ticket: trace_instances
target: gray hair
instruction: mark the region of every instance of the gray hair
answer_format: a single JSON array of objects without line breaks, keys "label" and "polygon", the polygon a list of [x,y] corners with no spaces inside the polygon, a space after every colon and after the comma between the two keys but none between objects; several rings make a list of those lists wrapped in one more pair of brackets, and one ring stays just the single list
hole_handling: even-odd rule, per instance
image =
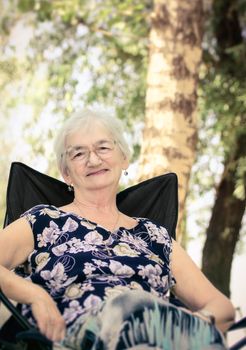
[{"label": "gray hair", "polygon": [[89,125],[94,123],[95,121],[99,121],[106,129],[112,136],[117,143],[124,156],[129,160],[131,155],[131,152],[128,144],[124,136],[124,131],[122,123],[118,118],[107,112],[97,111],[88,109],[84,109],[75,113],[69,118],[65,122],[63,126],[58,133],[55,140],[54,146],[58,167],[63,174],[66,170],[66,157],[62,156],[66,153],[66,139],[69,134],[84,128]]}]

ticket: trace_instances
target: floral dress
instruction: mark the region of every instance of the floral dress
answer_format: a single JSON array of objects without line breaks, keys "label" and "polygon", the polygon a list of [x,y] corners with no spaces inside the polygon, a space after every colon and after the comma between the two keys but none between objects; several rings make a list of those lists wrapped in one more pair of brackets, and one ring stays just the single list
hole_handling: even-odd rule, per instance
[{"label": "floral dress", "polygon": [[[173,343],[174,339],[170,332],[173,328],[173,323],[192,323],[190,315],[179,311],[176,307],[169,305],[168,298],[170,289],[175,283],[170,267],[170,259],[172,247],[172,241],[166,229],[146,218],[136,218],[137,224],[134,228],[128,229],[121,227],[112,233],[99,225],[73,213],[65,212],[52,205],[37,205],[22,215],[29,221],[34,237],[34,249],[28,258],[30,269],[29,280],[43,287],[54,298],[67,326],[67,335],[63,344],[72,349],[124,349],[143,344],[159,349],[175,349],[164,343],[164,338]],[[205,324],[206,344],[221,342],[220,334],[209,324],[197,318],[193,317],[196,321],[193,326],[196,330]],[[32,316],[30,305],[23,305],[23,314],[27,316],[30,322],[36,323]],[[188,344],[187,349],[202,349],[202,347],[192,347]],[[168,337],[162,337],[166,332],[170,333]],[[179,342],[184,337],[179,334]],[[163,331],[168,324],[168,331]],[[162,327],[161,332],[156,331]]]}]

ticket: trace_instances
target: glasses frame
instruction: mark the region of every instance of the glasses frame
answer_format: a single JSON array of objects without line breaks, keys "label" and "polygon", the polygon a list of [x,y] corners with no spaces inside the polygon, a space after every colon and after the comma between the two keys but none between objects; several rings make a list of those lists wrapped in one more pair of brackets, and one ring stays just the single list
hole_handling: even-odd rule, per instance
[{"label": "glasses frame", "polygon": [[[117,143],[115,140],[101,140],[92,145],[91,149],[88,148],[90,147],[80,145],[72,146],[74,147],[70,147],[61,155],[63,156],[65,155],[72,162],[78,162],[87,163],[90,158],[92,151],[99,159],[103,160],[109,158],[114,150]],[[69,155],[69,153],[71,154],[72,151],[75,154]],[[82,149],[83,151],[81,155],[81,153]]]}]

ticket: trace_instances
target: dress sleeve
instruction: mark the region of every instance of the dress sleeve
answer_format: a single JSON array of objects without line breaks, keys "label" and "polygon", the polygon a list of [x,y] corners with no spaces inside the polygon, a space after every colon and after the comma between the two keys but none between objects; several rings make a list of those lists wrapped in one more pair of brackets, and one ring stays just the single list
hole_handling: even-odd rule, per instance
[{"label": "dress sleeve", "polygon": [[29,209],[20,216],[21,217],[25,218],[32,228],[34,224],[37,220],[41,214],[43,209],[47,206],[43,205],[38,205]]}]

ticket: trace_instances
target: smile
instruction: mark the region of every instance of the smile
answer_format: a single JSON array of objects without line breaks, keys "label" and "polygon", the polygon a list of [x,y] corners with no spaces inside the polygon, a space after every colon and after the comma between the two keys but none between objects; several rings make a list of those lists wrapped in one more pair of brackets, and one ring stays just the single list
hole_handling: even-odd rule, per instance
[{"label": "smile", "polygon": [[86,175],[87,177],[90,176],[96,176],[101,175],[109,171],[107,170],[109,169],[102,169],[100,170],[94,171],[89,173]]}]

